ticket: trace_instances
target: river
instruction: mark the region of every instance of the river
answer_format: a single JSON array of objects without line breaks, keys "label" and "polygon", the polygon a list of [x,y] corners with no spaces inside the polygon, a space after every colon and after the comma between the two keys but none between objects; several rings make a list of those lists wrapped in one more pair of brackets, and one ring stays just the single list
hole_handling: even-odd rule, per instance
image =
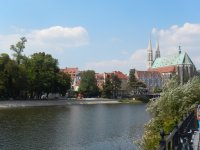
[{"label": "river", "polygon": [[98,104],[96,105],[74,105],[60,106],[38,107],[13,108],[3,109],[0,110],[0,149],[3,150],[136,150],[133,140],[141,137],[143,133],[143,124],[148,121],[150,117],[145,110],[145,104],[139,104],[135,105],[129,104]]}]

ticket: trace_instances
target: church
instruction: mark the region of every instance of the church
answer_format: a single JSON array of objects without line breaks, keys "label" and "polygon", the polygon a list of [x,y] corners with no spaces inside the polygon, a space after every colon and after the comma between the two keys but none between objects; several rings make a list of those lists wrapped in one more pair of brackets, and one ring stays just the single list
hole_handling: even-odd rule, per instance
[{"label": "church", "polygon": [[156,88],[162,88],[166,81],[170,79],[172,76],[177,75],[177,76],[179,80],[182,84],[192,77],[196,74],[196,68],[191,59],[187,53],[182,51],[180,45],[178,50],[173,55],[161,57],[160,49],[158,40],[156,43],[155,56],[153,54],[152,43],[150,38],[147,50],[147,56],[148,70],[146,71],[136,71],[135,74],[138,79],[142,81],[146,84],[148,89],[151,91]]}]

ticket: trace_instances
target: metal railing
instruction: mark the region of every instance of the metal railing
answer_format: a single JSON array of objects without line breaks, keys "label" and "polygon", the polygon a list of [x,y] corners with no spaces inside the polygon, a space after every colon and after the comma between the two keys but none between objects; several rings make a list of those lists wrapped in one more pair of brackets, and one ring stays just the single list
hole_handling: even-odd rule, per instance
[{"label": "metal railing", "polygon": [[157,150],[180,150],[181,148],[181,143],[180,139],[183,135],[186,136],[189,141],[191,141],[192,135],[193,134],[187,134],[188,131],[191,130],[195,129],[195,113],[193,110],[191,113],[187,114],[179,124],[175,126],[172,132],[168,134],[165,134],[165,132],[163,130],[160,132],[161,138],[160,144]]}]

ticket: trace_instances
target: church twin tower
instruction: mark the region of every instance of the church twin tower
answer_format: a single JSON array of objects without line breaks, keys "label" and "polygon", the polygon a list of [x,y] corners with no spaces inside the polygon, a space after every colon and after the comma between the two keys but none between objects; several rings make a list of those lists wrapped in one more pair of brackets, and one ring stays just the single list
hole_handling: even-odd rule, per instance
[{"label": "church twin tower", "polygon": [[155,59],[160,57],[160,52],[159,43],[157,39],[156,46],[155,58],[153,60],[153,52],[151,38],[150,38],[147,50],[148,56],[148,61],[147,59],[148,63],[148,68],[151,68]]}]

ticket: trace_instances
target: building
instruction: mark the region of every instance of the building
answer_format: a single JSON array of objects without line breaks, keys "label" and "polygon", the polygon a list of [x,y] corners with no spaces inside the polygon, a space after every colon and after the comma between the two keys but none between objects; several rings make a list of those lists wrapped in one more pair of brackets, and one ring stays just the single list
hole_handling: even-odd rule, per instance
[{"label": "building", "polygon": [[61,71],[70,75],[71,79],[74,79],[79,71],[79,69],[77,68],[68,68],[66,67],[65,69],[61,69]]},{"label": "building", "polygon": [[104,89],[103,88],[103,86],[105,82],[105,73],[97,73],[96,72],[95,77],[97,81],[97,85],[100,90]]},{"label": "building", "polygon": [[128,76],[123,73],[119,71],[114,71],[110,73],[96,73],[97,87],[98,85],[99,89],[103,89],[103,85],[105,84],[105,79],[113,74],[117,76],[121,81],[121,90],[125,90],[126,88],[127,83],[128,79]]},{"label": "building", "polygon": [[135,71],[135,77],[144,83],[145,83],[145,84],[147,87],[148,91],[152,91],[156,88],[157,88],[161,89],[162,87],[162,77],[160,73],[156,71]]},{"label": "building", "polygon": [[64,69],[59,70],[65,73],[70,75],[71,79],[71,88],[75,91],[79,90],[78,89],[78,87],[80,83],[80,72],[78,68],[67,68],[67,67]]},{"label": "building", "polygon": [[121,90],[126,90],[127,88],[128,76],[120,71],[113,71],[112,73],[118,77],[121,81]]},{"label": "building", "polygon": [[148,70],[146,71],[136,71],[136,76],[139,80],[144,82],[147,86],[148,89],[152,91],[153,89],[157,87],[161,87],[162,88],[163,86],[171,77],[176,75],[182,84],[192,77],[196,74],[196,68],[191,59],[187,53],[182,51],[180,45],[179,48],[175,54],[168,56],[161,56],[159,44],[158,40],[156,43],[155,56],[154,58],[153,56],[153,52],[151,40],[150,38],[147,50],[147,64]]}]

